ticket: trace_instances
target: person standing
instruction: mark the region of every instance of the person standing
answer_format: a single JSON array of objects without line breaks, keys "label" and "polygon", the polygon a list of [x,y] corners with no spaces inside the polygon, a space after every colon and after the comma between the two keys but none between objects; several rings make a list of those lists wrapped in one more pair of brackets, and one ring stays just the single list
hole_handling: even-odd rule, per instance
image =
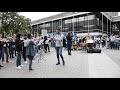
[{"label": "person standing", "polygon": [[10,58],[15,58],[13,57],[14,47],[14,43],[12,37],[9,42],[9,52]]},{"label": "person standing", "polygon": [[16,63],[17,69],[21,69],[23,65],[21,63],[21,59],[22,49],[23,43],[21,39],[20,41],[21,35],[22,34],[17,34],[15,42],[15,45],[17,53],[17,58]]},{"label": "person standing", "polygon": [[[45,53],[46,53],[48,52],[46,51],[50,52],[49,47],[49,42],[47,38],[47,36],[45,36],[44,39],[43,43],[44,45]],[[47,49],[48,49],[48,50],[47,50]]]},{"label": "person standing", "polygon": [[61,57],[63,64],[64,67],[65,63],[62,53],[63,43],[63,36],[60,31],[60,29],[57,30],[57,34],[54,38],[55,42],[55,47],[58,61],[59,62],[55,65],[59,65],[60,63],[59,55]]},{"label": "person standing", "polygon": [[69,32],[66,38],[67,38],[67,43],[68,55],[71,55],[71,51],[72,41],[72,37]]},{"label": "person standing", "polygon": [[106,49],[109,49],[110,47],[110,37],[108,35],[106,38],[107,45],[106,43]]},{"label": "person standing", "polygon": [[26,51],[27,41],[27,37],[25,35],[23,43],[23,58],[25,63],[27,63],[26,58]]},{"label": "person standing", "polygon": [[34,70],[32,67],[32,61],[35,55],[35,47],[36,45],[32,39],[31,34],[28,34],[28,38],[26,48],[26,55],[29,59],[29,70]]},{"label": "person standing", "polygon": [[[3,53],[2,55],[3,51],[3,47],[4,43],[1,37],[0,38],[0,60],[1,60]],[[0,64],[0,70],[2,66],[3,67],[5,67]]]},{"label": "person standing", "polygon": [[63,39],[63,46],[65,50],[67,49],[66,40],[65,36]]}]

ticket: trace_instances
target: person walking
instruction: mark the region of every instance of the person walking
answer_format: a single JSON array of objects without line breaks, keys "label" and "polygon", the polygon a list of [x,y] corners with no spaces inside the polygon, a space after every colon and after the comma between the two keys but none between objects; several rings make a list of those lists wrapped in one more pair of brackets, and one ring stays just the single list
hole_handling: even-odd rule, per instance
[{"label": "person walking", "polygon": [[23,55],[24,63],[27,63],[26,58],[26,51],[27,41],[27,37],[25,35],[23,42]]},{"label": "person walking", "polygon": [[17,34],[15,42],[16,52],[17,50],[17,57],[16,64],[17,68],[16,66],[17,69],[21,69],[23,65],[21,63],[21,59],[22,49],[23,43],[21,39],[20,41],[21,35],[22,34]]},{"label": "person walking", "polygon": [[9,42],[9,52],[10,58],[15,58],[13,57],[14,47],[14,43],[12,37]]},{"label": "person walking", "polygon": [[47,53],[47,51],[50,52],[49,46],[49,42],[47,38],[47,36],[45,36],[44,39],[43,43],[44,45],[45,53]]},{"label": "person walking", "polygon": [[[3,51],[3,47],[4,43],[1,37],[0,38],[0,59],[1,61]],[[3,68],[4,66],[0,64],[0,70],[2,66]]]},{"label": "person walking", "polygon": [[67,43],[68,55],[71,55],[71,51],[72,41],[72,37],[69,32],[66,38],[67,38]]},{"label": "person walking", "polygon": [[66,38],[64,36],[63,41],[63,45],[65,51],[67,48],[66,42]]},{"label": "person walking", "polygon": [[59,55],[61,57],[63,64],[64,67],[65,63],[62,53],[63,43],[63,36],[60,31],[60,29],[57,30],[57,34],[54,38],[55,42],[55,47],[58,61],[59,62],[55,65],[59,65],[60,63]]},{"label": "person walking", "polygon": [[29,70],[34,70],[32,67],[32,61],[35,55],[35,47],[36,45],[32,39],[31,34],[28,34],[28,38],[26,48],[26,55],[29,59]]}]

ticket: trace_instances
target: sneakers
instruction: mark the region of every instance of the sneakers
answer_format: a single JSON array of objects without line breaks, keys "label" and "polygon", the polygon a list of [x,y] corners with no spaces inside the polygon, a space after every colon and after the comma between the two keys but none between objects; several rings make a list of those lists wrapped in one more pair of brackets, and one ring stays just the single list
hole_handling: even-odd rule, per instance
[{"label": "sneakers", "polygon": [[27,61],[23,62],[27,64],[28,62]]},{"label": "sneakers", "polygon": [[20,69],[23,68],[19,66],[15,68]]},{"label": "sneakers", "polygon": [[25,66],[21,64],[20,66],[22,67]]},{"label": "sneakers", "polygon": [[6,63],[9,63],[9,61],[6,61]]},{"label": "sneakers", "polygon": [[63,66],[65,66],[65,62],[63,62]]},{"label": "sneakers", "polygon": [[33,69],[28,69],[31,70],[35,70]]},{"label": "sneakers", "polygon": [[60,63],[59,62],[55,65],[59,65]]},{"label": "sneakers", "polygon": [[0,65],[0,67],[5,67],[1,65]]},{"label": "sneakers", "polygon": [[68,55],[73,55],[70,53],[68,53]]},{"label": "sneakers", "polygon": [[32,60],[33,64],[35,61],[36,60]]}]

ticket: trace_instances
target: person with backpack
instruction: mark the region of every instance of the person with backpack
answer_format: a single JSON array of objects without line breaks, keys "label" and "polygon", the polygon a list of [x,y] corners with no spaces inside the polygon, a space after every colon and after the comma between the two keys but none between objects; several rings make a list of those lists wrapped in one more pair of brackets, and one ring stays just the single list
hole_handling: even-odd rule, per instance
[{"label": "person with backpack", "polygon": [[26,48],[26,56],[28,57],[29,61],[29,70],[34,70],[32,67],[32,61],[35,55],[35,47],[36,45],[32,39],[31,34],[28,34],[28,38]]}]

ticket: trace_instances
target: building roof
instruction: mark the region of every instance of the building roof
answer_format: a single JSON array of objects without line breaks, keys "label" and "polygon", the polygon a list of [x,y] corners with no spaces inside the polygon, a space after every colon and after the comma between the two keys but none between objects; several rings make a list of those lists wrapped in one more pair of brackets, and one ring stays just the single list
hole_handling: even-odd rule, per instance
[{"label": "building roof", "polygon": [[[62,13],[48,17],[37,20],[31,22],[31,25],[34,25],[47,22],[60,19],[65,18],[71,17],[76,15],[80,15],[90,13],[92,12],[64,12]],[[111,16],[112,14],[108,12],[99,12],[108,18],[110,20],[114,22],[116,21],[120,21],[120,16],[115,17],[117,16]]]},{"label": "building roof", "polygon": [[35,24],[43,23],[51,21],[56,20],[63,18],[71,17],[77,15],[91,13],[89,12],[64,12],[66,13],[62,13],[48,17],[37,20],[31,22],[32,25],[37,25]]},{"label": "building roof", "polygon": [[113,22],[115,22],[120,21],[120,16],[114,16],[113,18]]}]

